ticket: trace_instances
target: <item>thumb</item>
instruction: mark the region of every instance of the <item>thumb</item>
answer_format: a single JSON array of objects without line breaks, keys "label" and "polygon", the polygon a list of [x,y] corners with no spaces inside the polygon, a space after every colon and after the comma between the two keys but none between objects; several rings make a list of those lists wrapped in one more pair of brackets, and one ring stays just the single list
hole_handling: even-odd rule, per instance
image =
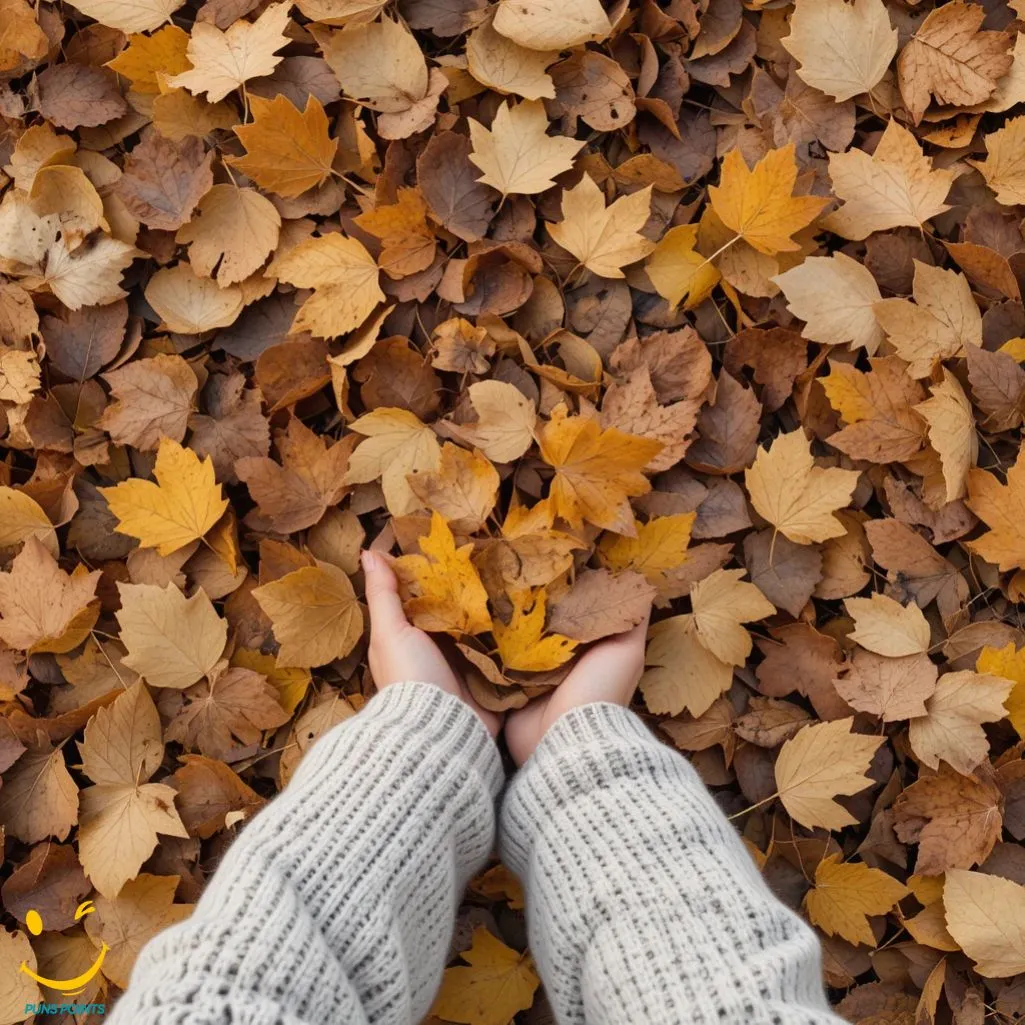
[{"label": "thumb", "polygon": [[398,592],[398,582],[392,568],[380,553],[365,549],[361,554],[361,562],[364,569],[366,597],[372,628],[385,633],[408,624]]}]

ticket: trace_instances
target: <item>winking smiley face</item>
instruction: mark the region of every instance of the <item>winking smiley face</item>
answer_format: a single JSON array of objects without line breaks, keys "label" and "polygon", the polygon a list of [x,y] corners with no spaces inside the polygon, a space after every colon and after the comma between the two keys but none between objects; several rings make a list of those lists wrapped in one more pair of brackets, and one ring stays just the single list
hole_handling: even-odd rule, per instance
[{"label": "winking smiley face", "polygon": [[[32,970],[26,960],[21,963],[20,970],[42,986],[71,995],[80,994],[99,971],[109,947],[103,942],[98,956],[89,969],[72,979],[58,980],[43,977]],[[31,908],[26,915],[25,923],[32,935],[37,936],[43,932],[43,923],[39,912]],[[82,917],[95,911],[92,900],[87,900],[78,906],[75,913],[75,921],[79,921]]]}]

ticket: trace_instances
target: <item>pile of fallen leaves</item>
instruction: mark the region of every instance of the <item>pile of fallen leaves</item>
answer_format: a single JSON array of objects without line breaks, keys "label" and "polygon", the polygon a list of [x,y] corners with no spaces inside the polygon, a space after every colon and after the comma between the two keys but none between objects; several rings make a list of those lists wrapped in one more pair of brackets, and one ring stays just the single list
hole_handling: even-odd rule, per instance
[{"label": "pile of fallen leaves", "polygon": [[[5,838],[0,939],[0,1023],[23,1020],[25,1003],[60,1000],[18,969],[69,979],[111,949],[77,1002],[112,1001],[146,938],[188,913],[237,830],[288,781],[308,746],[370,697],[359,550],[392,552],[412,620],[449,640],[484,706],[509,710],[558,685],[580,651],[656,609],[636,709],[688,756],[739,827],[772,888],[821,931],[831,995],[851,1021],[1010,1022],[1025,1016],[1025,593],[1025,461],[1018,453],[1025,408],[1025,115],[1025,6],[922,0],[498,0],[187,0],[3,0],[0,42],[0,410],[0,818]],[[549,1020],[525,946],[520,891],[498,865],[472,884],[433,1020],[489,1025]]]}]

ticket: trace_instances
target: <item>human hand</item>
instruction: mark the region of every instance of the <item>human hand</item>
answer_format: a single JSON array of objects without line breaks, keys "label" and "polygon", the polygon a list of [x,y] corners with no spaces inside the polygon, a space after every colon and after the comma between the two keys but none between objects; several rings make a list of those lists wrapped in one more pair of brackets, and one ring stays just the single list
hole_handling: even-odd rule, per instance
[{"label": "human hand", "polygon": [[501,726],[501,717],[481,707],[472,697],[465,683],[456,673],[437,644],[428,634],[408,623],[398,591],[398,583],[392,568],[380,553],[364,549],[361,555],[371,627],[368,661],[371,673],[379,690],[402,681],[419,681],[431,683],[464,701],[479,717],[492,735],[496,736]]},{"label": "human hand", "polygon": [[628,706],[644,669],[645,642],[650,612],[645,619],[630,631],[605,639],[586,652],[559,686],[550,693],[529,703],[525,707],[508,713],[505,725],[505,734],[508,748],[517,766],[521,766],[531,755],[547,731],[560,716],[574,708],[596,702],[606,702]]}]

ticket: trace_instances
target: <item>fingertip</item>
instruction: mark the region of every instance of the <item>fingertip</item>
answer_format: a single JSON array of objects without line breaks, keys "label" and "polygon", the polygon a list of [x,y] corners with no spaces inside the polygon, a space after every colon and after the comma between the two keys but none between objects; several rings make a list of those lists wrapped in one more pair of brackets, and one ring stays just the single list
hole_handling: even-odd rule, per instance
[{"label": "fingertip", "polygon": [[392,568],[384,557],[378,552],[367,549],[361,553],[361,564],[364,570],[366,598],[371,620],[371,625],[388,626],[403,624],[407,622],[398,591],[398,581]]}]

